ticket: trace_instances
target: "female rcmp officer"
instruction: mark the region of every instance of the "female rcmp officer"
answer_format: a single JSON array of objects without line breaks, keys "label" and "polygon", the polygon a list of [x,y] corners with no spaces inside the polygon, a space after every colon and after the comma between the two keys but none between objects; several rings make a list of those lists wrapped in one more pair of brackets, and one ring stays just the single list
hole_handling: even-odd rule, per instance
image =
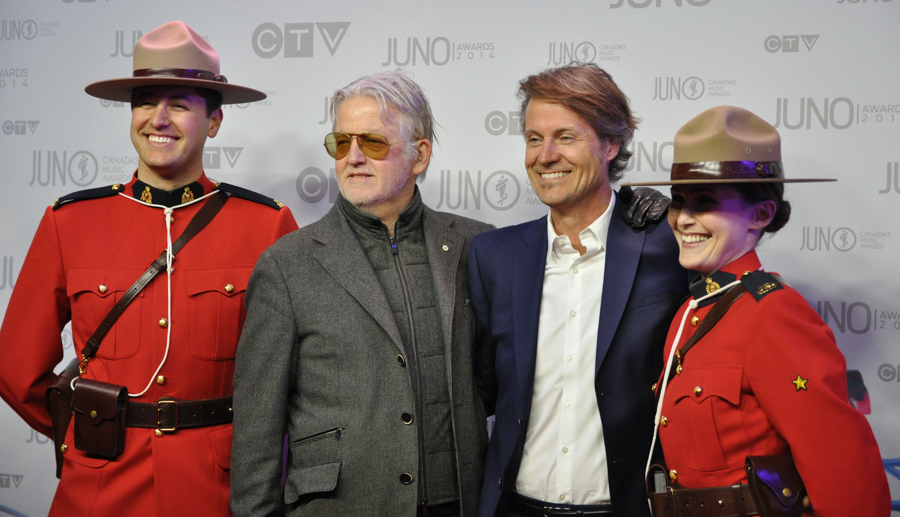
[{"label": "female rcmp officer", "polygon": [[[791,454],[809,499],[785,472],[767,476],[765,466],[756,469],[772,488],[769,494],[782,505],[795,508],[793,515],[814,515],[822,517],[887,516],[891,511],[890,493],[875,439],[865,417],[848,403],[845,361],[834,340],[833,333],[798,292],[776,275],[764,272],[754,248],[762,234],[776,232],[787,223],[792,208],[783,198],[784,183],[829,180],[785,179],[781,163],[780,138],[775,128],[749,111],[737,107],[721,106],[705,111],[684,125],[675,136],[671,181],[631,185],[672,185],[672,201],[667,218],[679,244],[681,265],[700,274],[691,287],[691,297],[677,313],[666,340],[667,367],[655,389],[661,400],[656,419],[666,467],[649,473],[648,492],[665,492],[667,497],[651,496],[654,515],[766,515],[764,498],[754,497],[748,479],[747,457]],[[727,310],[718,320],[713,309],[721,298]]]}]

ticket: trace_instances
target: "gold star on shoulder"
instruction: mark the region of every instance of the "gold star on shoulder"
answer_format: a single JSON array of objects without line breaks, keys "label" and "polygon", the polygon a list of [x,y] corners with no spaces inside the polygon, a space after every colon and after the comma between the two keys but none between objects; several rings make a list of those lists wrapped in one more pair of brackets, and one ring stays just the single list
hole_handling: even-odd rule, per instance
[{"label": "gold star on shoulder", "polygon": [[808,379],[804,379],[798,374],[797,378],[791,382],[795,385],[797,391],[803,390],[807,390],[808,392],[806,384],[808,381]]}]

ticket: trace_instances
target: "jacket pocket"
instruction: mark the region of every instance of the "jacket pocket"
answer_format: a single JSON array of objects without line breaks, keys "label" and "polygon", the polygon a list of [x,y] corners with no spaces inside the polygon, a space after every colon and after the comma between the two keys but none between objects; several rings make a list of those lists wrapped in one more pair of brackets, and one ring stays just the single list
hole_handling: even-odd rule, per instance
[{"label": "jacket pocket", "polygon": [[284,488],[284,503],[293,504],[302,496],[307,494],[331,492],[336,488],[338,480],[341,464],[340,462],[334,462],[298,469],[291,469],[288,473]]},{"label": "jacket pocket", "polygon": [[230,424],[225,426],[212,428],[207,432],[214,455],[219,466],[224,470],[230,470],[230,464],[232,452],[233,428]]},{"label": "jacket pocket", "polygon": [[[135,268],[85,267],[69,269],[67,277],[67,295],[71,301],[73,325],[77,321],[78,328],[73,330],[73,334],[81,337],[85,341],[93,334],[114,306],[141,275],[145,271]],[[140,348],[141,335],[142,290],[119,317],[101,342],[96,356],[105,359],[125,359],[134,356]]]},{"label": "jacket pocket", "polygon": [[190,320],[190,350],[194,358],[204,360],[225,360],[234,359],[238,340],[245,317],[244,296],[253,266],[232,266],[225,268],[185,268],[185,284],[189,302]]},{"label": "jacket pocket", "polygon": [[311,434],[298,439],[291,437],[290,446],[290,464],[284,489],[285,503],[292,504],[305,494],[329,492],[336,488],[342,459],[341,448],[342,442],[345,438],[346,426],[339,426],[324,431]]},{"label": "jacket pocket", "polygon": [[744,464],[744,456],[738,453],[746,444],[748,440],[740,407],[742,372],[741,365],[717,365],[708,367],[686,367],[675,389],[669,394],[676,400],[673,414],[669,416],[669,426],[685,426],[685,428],[670,431],[677,450],[663,452],[680,455],[685,464],[699,471],[716,471]]}]

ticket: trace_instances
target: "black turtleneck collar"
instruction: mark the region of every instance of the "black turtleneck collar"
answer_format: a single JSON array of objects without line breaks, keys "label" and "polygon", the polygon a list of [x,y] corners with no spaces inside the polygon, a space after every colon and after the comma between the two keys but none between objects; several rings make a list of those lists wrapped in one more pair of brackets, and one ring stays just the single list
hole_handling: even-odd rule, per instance
[{"label": "black turtleneck collar", "polygon": [[136,199],[140,200],[148,204],[161,205],[167,207],[174,207],[192,201],[197,198],[201,197],[205,194],[203,185],[198,182],[194,182],[182,187],[172,190],[167,191],[149,185],[143,182],[139,179],[136,179],[132,186],[132,196]]},{"label": "black turtleneck collar", "polygon": [[[336,202],[355,230],[368,232],[377,237],[390,236],[389,232],[385,233],[386,227],[379,218],[354,206],[341,195],[338,195]],[[423,203],[417,186],[416,185],[412,200],[400,213],[394,227],[394,236],[397,241],[402,240],[411,233],[417,230],[423,213]]]}]

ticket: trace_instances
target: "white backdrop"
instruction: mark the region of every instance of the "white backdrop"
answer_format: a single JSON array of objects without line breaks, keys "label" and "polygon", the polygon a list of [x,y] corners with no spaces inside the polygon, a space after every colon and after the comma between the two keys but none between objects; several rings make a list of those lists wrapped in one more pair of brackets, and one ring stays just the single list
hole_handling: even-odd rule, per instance
[{"label": "white backdrop", "polygon": [[[389,3],[206,0],[137,2],[118,0],[2,0],[0,49],[0,313],[4,311],[42,212],[55,198],[72,191],[128,181],[137,159],[128,135],[129,107],[88,97],[82,89],[92,81],[130,75],[134,42],[144,33],[176,17],[188,23],[217,49],[228,81],[265,90],[270,98],[260,103],[227,107],[221,132],[206,146],[207,175],[273,196],[291,208],[302,227],[326,213],[337,191],[331,161],[320,144],[331,126],[324,110],[333,91],[362,75],[401,67],[428,91],[441,137],[421,192],[427,204],[502,226],[538,217],[547,212],[527,185],[515,95],[519,78],[574,59],[595,62],[612,74],[642,119],[626,181],[668,178],[675,129],[706,108],[728,103],[750,109],[779,128],[787,177],[835,177],[839,183],[788,185],[787,196],[795,206],[792,223],[759,248],[764,265],[787,278],[828,321],[851,369],[860,371],[871,399],[870,421],[885,458],[899,458],[900,314],[898,267],[900,188],[900,30],[900,0],[573,0],[558,3],[510,0],[434,2],[396,0]],[[55,486],[52,446],[0,402],[0,515],[46,515]],[[900,500],[900,479],[889,478],[894,497]],[[13,375],[16,368],[0,359],[2,375]],[[829,421],[807,422],[811,433]],[[66,362],[74,355],[69,334]]]}]

